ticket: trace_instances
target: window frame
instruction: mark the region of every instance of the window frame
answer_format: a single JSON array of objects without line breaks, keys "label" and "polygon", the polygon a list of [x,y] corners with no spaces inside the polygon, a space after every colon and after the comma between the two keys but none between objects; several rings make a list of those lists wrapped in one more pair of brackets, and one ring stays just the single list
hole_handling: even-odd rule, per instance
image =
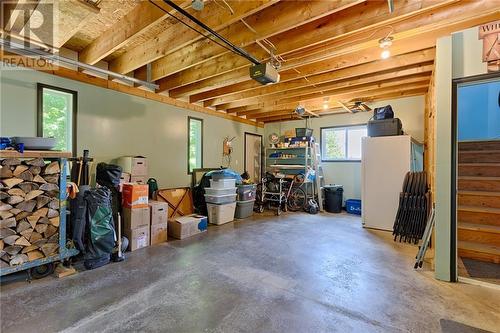
[{"label": "window frame", "polygon": [[345,141],[346,153],[346,157],[348,156],[348,151],[349,147],[348,145],[349,137],[348,133],[350,128],[358,128],[363,127],[367,129],[367,123],[359,123],[361,124],[346,125],[338,126],[334,126],[320,127],[320,142],[321,160],[322,162],[333,163],[339,162],[342,163],[349,163],[354,162],[358,163],[361,162],[361,159],[347,159],[349,158],[339,159],[325,159],[325,155],[323,153],[323,130],[334,129],[346,129]]},{"label": "window frame", "polygon": [[43,90],[48,89],[70,94],[72,94],[72,122],[71,126],[72,134],[72,156],[76,158],[77,150],[77,124],[78,92],[73,90],[68,89],[45,84],[41,83],[37,83],[37,136],[42,137],[43,135]]},{"label": "window frame", "polygon": [[197,167],[193,169],[203,168],[204,152],[203,145],[204,147],[204,122],[202,118],[192,117],[193,116],[188,116],[187,127],[187,171],[188,175],[192,175],[193,172],[190,169],[189,160],[190,139],[190,128],[191,120],[200,121],[201,123],[201,163],[200,167]]}]

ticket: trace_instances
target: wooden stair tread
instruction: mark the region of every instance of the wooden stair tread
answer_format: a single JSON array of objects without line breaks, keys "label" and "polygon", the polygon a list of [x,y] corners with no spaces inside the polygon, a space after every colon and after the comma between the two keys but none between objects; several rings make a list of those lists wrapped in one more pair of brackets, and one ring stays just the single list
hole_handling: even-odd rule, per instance
[{"label": "wooden stair tread", "polygon": [[485,191],[475,191],[459,190],[458,193],[459,195],[463,195],[480,196],[500,196],[500,192],[496,192],[492,191],[493,192]]},{"label": "wooden stair tread", "polygon": [[500,181],[500,177],[492,177],[474,176],[460,176],[459,175],[458,180],[477,180],[494,181]]},{"label": "wooden stair tread", "polygon": [[460,149],[459,154],[475,154],[479,153],[484,154],[482,153],[495,154],[500,153],[500,150],[493,150],[489,149],[491,150],[461,150]]},{"label": "wooden stair tread", "polygon": [[494,233],[499,233],[500,235],[500,226],[491,225],[479,224],[462,222],[458,222],[458,229],[468,230],[472,231],[476,231]]},{"label": "wooden stair tread", "polygon": [[491,245],[473,242],[465,241],[458,241],[458,249],[460,249],[477,252],[486,253],[495,255],[500,256],[500,247],[495,246]]},{"label": "wooden stair tread", "polygon": [[480,162],[473,162],[475,163],[468,162],[464,162],[460,163],[459,161],[459,166],[480,167],[500,167],[500,163],[496,163]]},{"label": "wooden stair tread", "polygon": [[473,206],[459,205],[458,208],[458,210],[463,211],[468,211],[472,212],[485,213],[500,214],[500,208],[481,207],[477,206]]}]

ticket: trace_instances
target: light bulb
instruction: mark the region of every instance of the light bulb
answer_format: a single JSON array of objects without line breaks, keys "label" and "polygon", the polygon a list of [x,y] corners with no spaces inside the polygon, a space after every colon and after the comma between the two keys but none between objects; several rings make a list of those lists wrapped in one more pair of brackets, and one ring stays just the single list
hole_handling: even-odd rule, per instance
[{"label": "light bulb", "polygon": [[326,102],[323,106],[323,109],[326,110],[328,109],[328,105]]},{"label": "light bulb", "polygon": [[389,49],[384,49],[381,53],[381,58],[383,59],[387,59],[389,58],[391,54]]}]

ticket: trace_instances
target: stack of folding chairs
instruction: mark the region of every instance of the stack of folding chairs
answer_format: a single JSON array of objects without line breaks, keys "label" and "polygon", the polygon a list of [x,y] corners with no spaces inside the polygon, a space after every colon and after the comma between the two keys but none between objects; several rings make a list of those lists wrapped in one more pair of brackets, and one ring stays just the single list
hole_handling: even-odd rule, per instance
[{"label": "stack of folding chairs", "polygon": [[399,200],[399,206],[393,228],[394,241],[406,242],[417,244],[424,234],[430,205],[430,198],[427,185],[427,177],[425,172],[408,172],[405,177],[402,190]]}]

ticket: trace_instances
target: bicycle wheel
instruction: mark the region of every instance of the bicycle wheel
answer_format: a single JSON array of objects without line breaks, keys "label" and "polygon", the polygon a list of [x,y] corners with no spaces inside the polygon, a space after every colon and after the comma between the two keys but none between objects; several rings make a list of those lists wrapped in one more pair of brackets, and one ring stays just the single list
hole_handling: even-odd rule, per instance
[{"label": "bicycle wheel", "polygon": [[302,188],[298,187],[294,189],[293,189],[290,194],[287,201],[287,205],[289,210],[293,212],[303,210],[306,204],[307,198],[305,191]]}]

